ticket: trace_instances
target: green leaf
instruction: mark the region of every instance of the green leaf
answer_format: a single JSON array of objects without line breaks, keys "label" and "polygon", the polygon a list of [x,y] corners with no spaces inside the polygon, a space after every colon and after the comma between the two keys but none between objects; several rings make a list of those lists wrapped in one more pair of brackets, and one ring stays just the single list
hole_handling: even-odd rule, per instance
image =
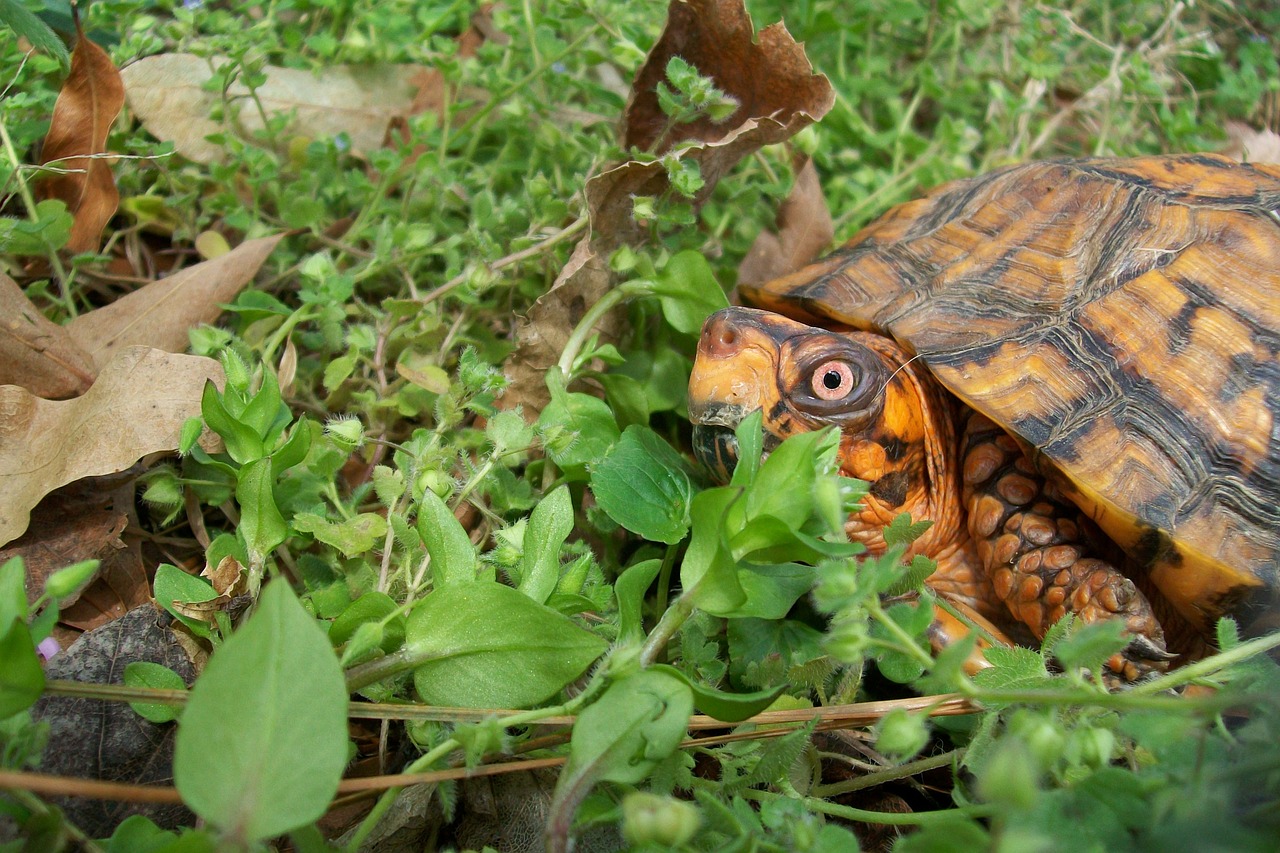
[{"label": "green leaf", "polygon": [[738,458],[730,481],[730,485],[748,488],[752,486],[761,466],[763,449],[763,412],[757,409],[745,417],[735,428],[735,436],[738,448]]},{"label": "green leaf", "polygon": [[721,614],[735,618],[742,617],[752,617],[766,619],[780,619],[787,615],[796,601],[809,592],[815,581],[815,571],[813,567],[794,563],[762,565],[747,564],[740,566],[737,576],[738,581],[745,593],[745,601],[731,613]]},{"label": "green leaf", "polygon": [[211,600],[218,597],[212,585],[204,579],[188,574],[175,566],[166,563],[158,566],[153,584],[153,594],[157,603],[176,619],[198,636],[206,638],[211,637],[211,630],[206,623],[180,613],[174,606],[174,602],[189,603],[197,603]]},{"label": "green leaf", "polygon": [[387,519],[375,513],[362,513],[336,523],[314,513],[298,513],[293,520],[294,530],[312,534],[316,539],[337,549],[347,558],[368,552],[384,541],[388,526]]},{"label": "green leaf", "polygon": [[552,696],[581,675],[608,645],[558,612],[537,603],[516,590],[496,583],[479,582],[441,587],[427,596],[411,615],[408,622],[406,655],[421,662],[414,671],[414,684],[421,699],[431,704],[473,707],[518,708],[532,706]]},{"label": "green leaf", "polygon": [[566,468],[586,465],[602,458],[621,436],[612,413],[605,402],[590,395],[579,393],[567,393],[553,398],[539,416],[538,427],[545,433],[553,428],[564,432],[564,440],[548,442],[546,451],[556,464]]},{"label": "green leaf", "polygon": [[931,526],[933,522],[928,520],[912,523],[910,513],[901,513],[893,519],[891,523],[884,528],[884,540],[887,547],[908,546]]},{"label": "green leaf", "polygon": [[[399,608],[397,603],[386,594],[378,591],[371,591],[362,595],[344,609],[342,613],[330,624],[328,635],[330,642],[336,646],[348,643],[362,625],[372,622],[382,623]],[[398,648],[404,641],[406,619],[401,615],[387,622],[386,630],[381,642],[381,649],[388,653]]]},{"label": "green leaf", "polygon": [[45,594],[55,601],[60,601],[74,594],[94,577],[100,565],[100,560],[85,560],[73,564],[55,572],[45,580]]},{"label": "green leaf", "polygon": [[12,28],[17,35],[24,38],[40,51],[54,57],[65,68],[69,66],[70,58],[67,49],[61,40],[51,28],[32,13],[18,0],[0,0],[0,21]]},{"label": "green leaf", "polygon": [[691,507],[693,533],[681,565],[681,583],[686,595],[694,595],[696,606],[715,615],[731,614],[746,601],[746,594],[737,577],[736,564],[724,542],[724,519],[731,506],[740,496],[740,490],[731,486],[704,490],[694,498]]},{"label": "green leaf", "polygon": [[326,636],[283,581],[268,584],[253,615],[216,651],[193,687],[178,730],[174,760],[174,779],[182,798],[195,813],[241,843],[271,838],[318,819],[329,806],[347,760],[346,690],[341,671]]},{"label": "green leaf", "polygon": [[466,531],[445,503],[431,491],[427,490],[419,501],[418,506],[417,530],[421,536],[431,558],[432,575],[436,585],[441,586],[472,582],[476,580],[476,552]]},{"label": "green leaf", "polygon": [[[654,292],[659,298],[664,317],[676,330],[686,334],[696,334],[708,316],[718,310],[729,305],[723,289],[716,280],[709,263],[701,252],[688,250],[677,253],[659,270]],[[696,173],[690,174],[682,169],[678,176],[681,180],[699,179]],[[691,180],[689,187],[693,191],[684,193],[689,196],[698,189],[697,180]]]},{"label": "green leaf", "polygon": [[1083,668],[1098,673],[1106,660],[1126,647],[1132,638],[1125,631],[1123,620],[1117,619],[1108,619],[1103,621],[1084,623],[1079,621],[1074,631],[1054,645],[1054,656],[1064,669]]},{"label": "green leaf", "polygon": [[673,753],[684,738],[694,706],[692,692],[685,682],[667,672],[652,668],[637,671],[611,684],[600,698],[581,712],[574,726],[570,746],[570,757],[562,776],[572,784],[587,776],[593,780],[632,784],[640,783],[657,763]]},{"label": "green leaf", "polygon": [[668,674],[684,682],[692,690],[695,708],[702,713],[724,722],[736,723],[747,719],[767,709],[786,690],[786,684],[769,689],[740,694],[721,691],[707,685],[695,682],[681,671],[669,665],[659,664],[649,669]]},{"label": "green leaf", "polygon": [[813,509],[813,493],[815,477],[815,462],[835,447],[839,434],[830,428],[817,432],[802,433],[788,438],[774,450],[764,462],[747,493],[746,513],[749,520],[762,516],[771,516],[794,528],[800,528],[809,518]]},{"label": "green leaf", "polygon": [[590,485],[598,503],[605,512],[622,526],[648,540],[674,544],[682,540],[689,530],[692,486],[682,458],[649,427],[634,425],[627,428],[607,456],[591,469]]},{"label": "green leaf", "polygon": [[0,639],[0,721],[28,708],[40,697],[45,685],[44,672],[25,621],[15,618],[10,620]]},{"label": "green leaf", "polygon": [[630,642],[639,643],[644,639],[643,620],[643,605],[646,592],[660,572],[662,561],[658,559],[651,559],[629,567],[620,575],[614,585],[614,593],[617,601],[619,613],[619,631],[618,640],[620,644]]},{"label": "green leaf", "polygon": [[258,458],[244,465],[237,474],[236,499],[241,511],[241,518],[237,531],[244,541],[249,552],[250,560],[261,559],[285,541],[288,534],[288,527],[275,502],[271,459],[267,458]]},{"label": "green leaf", "polygon": [[994,690],[1034,689],[1044,687],[1052,683],[1042,658],[1037,652],[1021,647],[992,646],[983,650],[983,655],[994,667],[981,670],[973,676],[974,683],[982,687]]},{"label": "green leaf", "polygon": [[285,471],[303,462],[309,452],[312,441],[312,422],[304,418],[295,424],[287,440],[271,454],[273,476],[278,477]]},{"label": "green leaf", "polygon": [[1240,634],[1237,622],[1232,617],[1221,617],[1216,624],[1215,629],[1217,647],[1221,652],[1229,651],[1240,644]]},{"label": "green leaf", "polygon": [[230,414],[224,405],[222,396],[212,381],[206,381],[203,392],[201,410],[206,424],[223,439],[227,452],[233,460],[242,465],[262,458],[265,452],[262,439],[254,429],[238,420]]},{"label": "green leaf", "polygon": [[521,581],[518,589],[538,603],[545,603],[556,587],[559,577],[561,549],[574,524],[574,513],[568,485],[561,485],[541,500],[531,513],[524,537]]},{"label": "green leaf", "polygon": [[0,625],[8,625],[16,619],[25,622],[29,614],[29,606],[25,590],[25,565],[22,556],[14,556],[0,565]]},{"label": "green leaf", "polygon": [[[124,683],[131,687],[144,687],[173,690],[186,690],[186,685],[181,676],[171,669],[158,663],[146,661],[135,661],[126,665],[123,676]],[[173,706],[155,703],[131,702],[130,707],[143,718],[157,724],[169,722],[178,718],[179,709]]]}]

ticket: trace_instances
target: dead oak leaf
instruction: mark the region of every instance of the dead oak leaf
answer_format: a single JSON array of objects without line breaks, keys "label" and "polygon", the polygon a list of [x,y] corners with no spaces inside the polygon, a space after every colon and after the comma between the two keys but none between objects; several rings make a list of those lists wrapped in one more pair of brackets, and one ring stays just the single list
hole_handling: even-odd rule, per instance
[{"label": "dead oak leaf", "polygon": [[[307,70],[265,66],[263,83],[252,92],[238,81],[227,89],[226,121],[239,132],[252,133],[263,129],[263,117],[291,116],[283,138],[298,136],[317,138],[346,135],[354,152],[360,155],[382,147],[392,120],[410,114],[421,80],[422,68],[409,65],[334,65],[317,74]],[[173,142],[177,152],[197,163],[218,163],[226,156],[223,147],[209,142],[205,137],[228,130],[227,125],[212,118],[221,96],[203,87],[228,60],[179,53],[148,56],[125,67],[121,73],[130,109],[152,135],[161,140]]]},{"label": "dead oak leaf", "polygon": [[251,281],[284,235],[275,235],[247,241],[226,254],[184,269],[132,292],[110,304],[78,317],[66,325],[66,331],[100,370],[123,350],[136,345],[152,347],[169,352],[184,352],[189,346],[188,330],[213,321],[223,312],[223,305],[230,302]]},{"label": "dead oak leaf", "polygon": [[19,285],[0,271],[0,385],[21,385],[38,397],[57,399],[75,396],[83,392],[93,383],[96,372],[91,358],[75,341],[65,328],[49,320],[29,301]]},{"label": "dead oak leaf", "polygon": [[107,54],[84,34],[76,20],[78,40],[71,56],[70,72],[56,101],[49,129],[42,148],[41,166],[56,166],[60,172],[43,177],[36,183],[36,193],[42,199],[61,199],[74,218],[66,249],[72,252],[89,252],[98,250],[102,232],[119,205],[119,196],[110,167],[105,158],[107,134],[124,104],[125,92],[120,74]]},{"label": "dead oak leaf", "polygon": [[38,398],[25,389],[12,385],[0,386],[0,546],[11,541],[27,530],[30,510],[50,491],[77,480],[121,472],[149,453],[176,451],[182,423],[199,414],[202,394],[206,381],[223,382],[222,368],[215,360],[198,356],[172,354],[146,347],[132,347],[121,352],[103,368],[93,386],[78,398],[57,402]]},{"label": "dead oak leaf", "polygon": [[[669,6],[667,25],[636,77],[624,115],[623,145],[649,151],[660,140],[665,151],[685,139],[712,141],[726,137],[747,120],[768,117],[785,126],[800,118],[803,125],[824,115],[834,103],[834,94],[826,76],[815,74],[801,44],[797,44],[781,22],[755,33],[754,25],[741,0],[677,0]],[[704,116],[678,126],[673,133],[666,133],[669,120],[658,104],[657,85],[664,80],[668,61],[678,55],[738,102],[738,108],[728,119],[718,122]],[[793,135],[798,126],[785,135]]]}]

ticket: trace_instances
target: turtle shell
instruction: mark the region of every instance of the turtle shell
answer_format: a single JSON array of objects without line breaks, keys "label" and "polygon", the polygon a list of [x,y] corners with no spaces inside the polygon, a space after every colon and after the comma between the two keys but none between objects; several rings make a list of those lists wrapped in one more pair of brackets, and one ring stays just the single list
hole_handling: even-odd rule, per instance
[{"label": "turtle shell", "polygon": [[827,259],[792,276],[740,290],[745,303],[829,327],[847,326],[886,333],[918,356],[949,391],[1003,426],[1024,444],[1037,465],[1131,555],[1179,610],[1204,631],[1219,614],[1234,614],[1246,622],[1275,609],[1280,539],[1280,166],[1236,163],[1215,155],[1129,159],[1057,160],[1018,166],[947,185],[891,211]]}]

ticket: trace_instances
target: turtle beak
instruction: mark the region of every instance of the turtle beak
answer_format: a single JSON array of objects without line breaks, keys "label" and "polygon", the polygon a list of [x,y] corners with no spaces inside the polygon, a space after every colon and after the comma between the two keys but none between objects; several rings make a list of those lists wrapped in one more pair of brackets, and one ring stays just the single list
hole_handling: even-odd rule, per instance
[{"label": "turtle beak", "polygon": [[791,321],[766,312],[741,308],[728,308],[715,313],[704,324],[689,385],[689,416],[694,425],[694,451],[699,460],[720,479],[727,480],[737,459],[737,443],[732,431],[749,414],[760,408],[768,415],[781,402],[777,379],[781,340],[794,333]]}]

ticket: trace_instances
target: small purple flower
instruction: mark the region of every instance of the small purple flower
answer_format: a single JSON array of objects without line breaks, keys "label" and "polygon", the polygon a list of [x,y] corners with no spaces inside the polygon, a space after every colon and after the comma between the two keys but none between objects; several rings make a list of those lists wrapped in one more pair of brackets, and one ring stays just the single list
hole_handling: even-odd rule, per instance
[{"label": "small purple flower", "polygon": [[183,0],[183,7],[187,10],[191,11],[200,8],[203,4],[203,0]]},{"label": "small purple flower", "polygon": [[562,62],[554,62],[551,67],[551,71],[557,74],[564,74],[568,71],[566,65]]},{"label": "small purple flower", "polygon": [[61,647],[58,641],[52,637],[48,637],[40,642],[37,647],[37,652],[43,661],[48,661],[60,651]]}]

